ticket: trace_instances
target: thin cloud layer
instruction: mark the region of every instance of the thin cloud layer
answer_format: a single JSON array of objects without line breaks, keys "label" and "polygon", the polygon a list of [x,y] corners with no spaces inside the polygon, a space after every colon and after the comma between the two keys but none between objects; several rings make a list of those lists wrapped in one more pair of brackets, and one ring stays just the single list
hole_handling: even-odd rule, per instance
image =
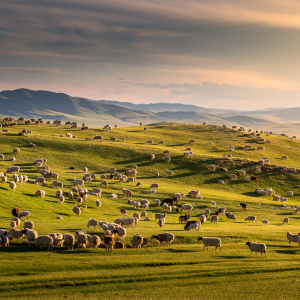
[{"label": "thin cloud layer", "polygon": [[[285,99],[285,106],[295,106],[300,88],[300,76],[298,71],[300,62],[300,41],[298,37],[300,28],[300,2],[291,0],[283,1],[274,0],[241,2],[232,0],[228,1],[213,0],[209,1],[141,1],[125,0],[121,1],[77,0],[47,0],[9,1],[1,1],[0,22],[0,89],[25,87],[36,89],[47,89],[95,99],[112,99],[122,101],[145,102],[183,102],[204,105],[214,98],[216,105],[226,106],[235,105],[237,100],[245,100],[244,105],[252,106],[254,102],[262,107],[269,106],[270,102],[282,106],[279,102]],[[133,82],[157,82],[157,87],[150,84],[130,84]],[[176,88],[171,88],[171,81],[175,83]]]}]

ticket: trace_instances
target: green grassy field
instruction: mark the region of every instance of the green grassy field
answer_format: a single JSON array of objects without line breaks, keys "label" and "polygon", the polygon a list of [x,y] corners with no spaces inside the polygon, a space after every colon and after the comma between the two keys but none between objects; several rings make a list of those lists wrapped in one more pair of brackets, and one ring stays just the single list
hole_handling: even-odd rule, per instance
[{"label": "green grassy field", "polygon": [[[1,209],[0,228],[9,229],[12,208],[16,206],[31,213],[30,218],[40,236],[51,232],[72,233],[84,229],[90,234],[98,234],[102,239],[104,231],[88,229],[86,225],[89,218],[110,222],[121,216],[120,208],[125,207],[130,217],[135,211],[121,193],[122,186],[131,189],[135,200],[146,197],[151,203],[148,212],[150,222],[141,220],[136,228],[127,228],[127,235],[124,242],[128,248],[107,253],[104,249],[80,249],[68,250],[64,247],[48,252],[20,246],[0,248],[1,298],[30,298],[59,299],[63,298],[116,299],[188,299],[192,298],[220,299],[282,299],[299,297],[298,286],[299,259],[300,249],[298,245],[289,246],[286,237],[287,230],[295,234],[300,232],[300,220],[294,209],[299,205],[299,174],[278,173],[278,166],[299,167],[300,141],[270,136],[271,144],[265,144],[266,151],[244,150],[244,144],[258,145],[254,138],[250,138],[243,133],[227,129],[220,131],[209,125],[175,125],[159,124],[148,127],[148,132],[141,127],[114,128],[110,133],[99,129],[91,129],[86,132],[72,130],[68,127],[56,127],[52,125],[20,125],[8,128],[10,133],[0,133],[0,153],[5,154],[5,160],[0,162],[0,171],[5,172],[8,167],[15,165],[21,168],[20,174],[27,174],[30,180],[40,176],[33,161],[44,156],[52,171],[60,173],[59,180],[64,183],[65,202],[61,204],[55,196],[57,190],[51,187],[51,180],[47,180],[46,186],[41,187],[47,194],[41,199],[34,196],[37,185],[26,183],[19,185],[13,193],[8,185],[12,178],[10,173],[7,185],[0,183],[0,197]],[[185,203],[191,204],[195,207],[191,213],[192,219],[198,218],[213,200],[217,202],[217,207],[224,207],[238,217],[235,223],[227,221],[226,215],[221,215],[218,224],[207,223],[202,225],[200,231],[183,231],[184,224],[178,224],[179,213],[167,213],[166,224],[162,229],[154,220],[154,213],[163,212],[162,207],[154,207],[154,199],[169,197],[175,192],[188,194],[191,189],[199,189],[203,200],[188,197],[181,200],[178,207]],[[120,184],[117,180],[109,181],[109,187],[102,187],[102,198],[89,195],[84,203],[88,208],[78,217],[71,211],[77,200],[67,200],[67,194],[72,186],[71,178],[83,178],[83,167],[88,167],[89,172],[97,174],[97,178],[84,186],[91,190],[100,184],[100,174],[105,174],[108,167],[116,167],[118,172],[124,172],[134,164],[138,165],[137,181],[143,181],[142,188],[130,183]],[[259,197],[254,192],[257,187],[272,187],[278,195],[284,195],[286,191],[293,190],[295,195],[284,203],[272,201],[272,197]],[[223,251],[203,251],[202,242],[196,240],[201,236],[216,236],[222,239]],[[251,257],[246,241],[267,243],[268,258]],[[151,235],[170,231],[176,237],[171,247],[160,247],[155,240],[150,240]],[[130,249],[130,241],[135,232],[149,238],[149,246],[141,249]],[[248,181],[241,177],[233,182],[226,177],[240,169],[247,171],[247,175],[258,175],[258,182]],[[269,158],[271,163],[259,172],[253,170],[257,160],[264,157]],[[151,183],[159,183],[160,187],[156,195],[146,194]],[[164,149],[171,150],[171,163],[166,163],[161,160]],[[10,161],[13,147],[21,148],[21,152],[14,163]],[[16,133],[27,127],[33,131],[32,136],[20,137]],[[221,155],[229,153],[228,146],[235,146],[232,160],[224,160]],[[192,147],[193,157],[187,158],[182,154],[187,146]],[[245,221],[246,215],[255,215],[258,222],[253,224]],[[105,141],[91,141],[84,139],[101,134]],[[74,139],[58,136],[69,132],[78,137]],[[208,172],[207,167],[211,163],[217,167],[216,172]],[[165,168],[174,171],[174,177],[165,176]],[[247,212],[243,211],[239,205],[241,201],[247,203]],[[282,225],[283,217],[290,217],[289,225]],[[271,225],[263,226],[260,219],[268,219]],[[117,136],[117,143],[109,142],[109,136]],[[95,201],[99,198],[102,204],[100,209],[96,208]],[[111,193],[116,193],[120,199],[108,198]],[[148,139],[154,140],[154,145],[145,145]],[[190,139],[196,139],[195,145],[188,145]],[[29,142],[36,143],[36,148],[28,147]],[[218,184],[216,179],[223,179],[225,184]],[[288,155],[288,160],[281,160],[282,155]],[[152,153],[156,156],[155,160],[149,161]],[[228,168],[228,173],[222,172],[221,167]],[[156,145],[162,139],[166,145]],[[161,173],[159,178],[154,177],[155,172]],[[64,220],[55,219],[60,214]]]}]

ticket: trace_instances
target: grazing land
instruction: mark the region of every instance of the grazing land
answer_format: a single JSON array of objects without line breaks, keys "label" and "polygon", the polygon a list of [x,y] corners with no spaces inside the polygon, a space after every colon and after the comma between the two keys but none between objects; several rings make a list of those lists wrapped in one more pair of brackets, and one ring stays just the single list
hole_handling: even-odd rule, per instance
[{"label": "grazing land", "polygon": [[[71,233],[75,235],[76,231],[85,230],[91,235],[96,234],[103,238],[103,230],[87,228],[89,218],[112,223],[116,217],[121,217],[120,208],[126,208],[129,217],[136,211],[133,206],[128,204],[121,190],[123,186],[133,191],[133,200],[147,199],[151,202],[147,214],[151,221],[140,220],[135,228],[126,228],[125,249],[116,249],[111,252],[93,248],[68,250],[65,246],[51,251],[33,249],[23,245],[17,247],[15,239],[10,247],[0,247],[1,298],[42,299],[80,298],[99,299],[200,299],[274,299],[299,298],[300,249],[297,242],[289,246],[286,235],[288,231],[297,235],[300,231],[300,217],[294,212],[300,201],[299,180],[300,172],[282,172],[280,166],[299,168],[300,141],[282,137],[261,135],[272,142],[264,145],[265,151],[245,149],[244,145],[261,146],[248,133],[210,125],[191,125],[159,123],[147,127],[147,131],[141,126],[113,128],[110,132],[97,128],[91,128],[87,131],[76,130],[66,126],[20,124],[15,127],[7,127],[9,132],[0,134],[0,151],[6,158],[0,162],[0,172],[5,172],[9,166],[20,166],[20,173],[33,180],[40,176],[34,163],[37,158],[46,158],[51,171],[59,173],[59,180],[64,183],[63,191],[66,200],[62,205],[56,197],[56,188],[51,187],[51,180],[47,179],[45,187],[23,182],[12,192],[8,184],[12,179],[12,174],[8,174],[7,184],[0,183],[0,228],[9,230],[12,217],[11,210],[16,207],[30,212],[29,220],[33,221],[39,236],[54,232]],[[172,197],[174,192],[188,195],[189,191],[198,189],[203,199],[182,198],[177,205],[192,204],[194,208],[190,214],[192,220],[198,219],[208,207],[213,213],[220,206],[236,215],[236,222],[230,222],[224,214],[220,215],[218,224],[210,223],[210,216],[206,223],[201,225],[200,231],[186,231],[178,221],[181,212],[164,212],[162,207],[154,206],[154,200]],[[73,185],[71,178],[82,179],[84,166],[97,177],[84,185],[91,192],[93,187],[100,187],[100,174],[107,174],[108,167],[114,167],[122,174],[134,164],[138,166],[136,179],[142,182],[142,187],[132,183],[121,183],[117,180],[108,180],[108,187],[102,187],[102,198],[90,194],[81,206],[82,212],[78,217],[71,211],[77,200],[69,200],[67,195]],[[272,187],[278,195],[285,196],[286,191],[294,191],[294,197],[288,197],[288,202],[273,201],[272,196],[259,196],[254,192],[258,188]],[[197,241],[200,236],[221,237],[223,251],[211,249],[205,252],[201,241]],[[246,245],[247,241],[266,243],[268,253],[267,258],[255,257]],[[151,235],[169,231],[176,236],[171,246],[160,246]],[[136,249],[131,248],[130,240],[136,232],[149,239],[149,246]],[[258,181],[248,181],[242,176],[237,176],[237,180],[228,180],[228,174],[237,174],[237,170],[245,170],[249,176],[258,176]],[[154,217],[154,213],[166,213],[166,224],[161,229]],[[254,170],[258,160],[267,157],[271,162],[261,167],[261,172]],[[156,194],[147,194],[151,183],[160,183]],[[170,150],[171,162],[162,162],[163,150]],[[18,132],[27,127],[33,131],[28,137],[18,136]],[[37,188],[45,190],[46,196],[40,199],[34,195]],[[244,219],[249,215],[255,215],[258,223],[249,223]],[[187,158],[183,155],[187,147],[192,147],[193,155]],[[12,148],[21,148],[14,161],[8,160],[14,156]],[[102,134],[103,141],[87,139]],[[212,172],[207,169],[207,165],[216,165],[216,171]],[[247,211],[241,210],[240,202],[247,203]],[[65,137],[67,132],[77,136],[73,139]],[[101,209],[96,208],[96,199],[101,200]],[[283,217],[289,217],[289,224],[283,225]],[[166,176],[165,169],[173,171],[173,176]],[[118,194],[118,199],[108,198],[111,193]],[[223,154],[232,154],[232,159],[224,159]],[[269,225],[263,225],[261,219],[269,219]],[[117,137],[117,142],[111,142],[109,136]],[[216,208],[210,206],[210,200],[217,203]],[[29,142],[35,143],[37,147],[28,147]],[[195,144],[189,145],[189,139],[195,139]],[[161,177],[155,178],[154,173],[159,172]],[[217,183],[217,179],[224,180],[224,184]],[[229,151],[228,146],[233,146],[235,151]],[[151,161],[150,154],[155,154],[155,159]],[[145,144],[150,138],[154,144]],[[165,145],[158,145],[158,141],[164,141]],[[288,159],[281,159],[286,154]],[[60,215],[64,219],[56,219]],[[23,219],[19,228],[23,226]]]}]

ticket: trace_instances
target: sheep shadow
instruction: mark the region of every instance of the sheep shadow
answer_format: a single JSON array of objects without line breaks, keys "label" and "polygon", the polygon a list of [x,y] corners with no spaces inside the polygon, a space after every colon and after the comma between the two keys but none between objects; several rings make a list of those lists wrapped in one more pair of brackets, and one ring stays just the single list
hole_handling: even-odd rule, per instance
[{"label": "sheep shadow", "polygon": [[190,250],[186,249],[185,250],[183,249],[178,249],[166,248],[165,250],[172,253],[187,253],[194,252],[198,252],[198,250],[192,250],[188,249]]},{"label": "sheep shadow", "polygon": [[285,254],[294,254],[292,255],[297,254],[299,253],[299,249],[298,251],[294,250],[275,250],[276,253]]},{"label": "sheep shadow", "polygon": [[228,255],[230,256],[223,255],[219,255],[218,257],[226,259],[244,259],[248,257],[246,256],[239,255],[235,256],[232,256]]}]

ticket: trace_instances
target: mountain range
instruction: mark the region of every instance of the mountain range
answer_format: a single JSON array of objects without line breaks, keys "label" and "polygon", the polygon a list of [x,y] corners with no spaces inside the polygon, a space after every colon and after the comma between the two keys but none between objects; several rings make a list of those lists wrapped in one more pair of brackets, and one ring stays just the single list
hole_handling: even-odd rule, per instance
[{"label": "mountain range", "polygon": [[0,92],[0,116],[31,117],[40,117],[46,120],[52,120],[56,119],[84,122],[93,127],[101,127],[106,124],[122,126],[129,126],[136,125],[141,122],[145,124],[165,122],[174,122],[199,123],[206,122],[209,124],[244,126],[248,128],[273,131],[279,133],[283,132],[296,135],[300,128],[299,118],[300,108],[272,108],[263,110],[249,111],[244,111],[217,109],[207,108],[177,103],[162,103],[136,104],[128,102],[124,102],[105,100],[92,100],[79,97],[73,97],[66,94],[47,91],[35,91],[22,88],[23,89],[8,90]]}]

